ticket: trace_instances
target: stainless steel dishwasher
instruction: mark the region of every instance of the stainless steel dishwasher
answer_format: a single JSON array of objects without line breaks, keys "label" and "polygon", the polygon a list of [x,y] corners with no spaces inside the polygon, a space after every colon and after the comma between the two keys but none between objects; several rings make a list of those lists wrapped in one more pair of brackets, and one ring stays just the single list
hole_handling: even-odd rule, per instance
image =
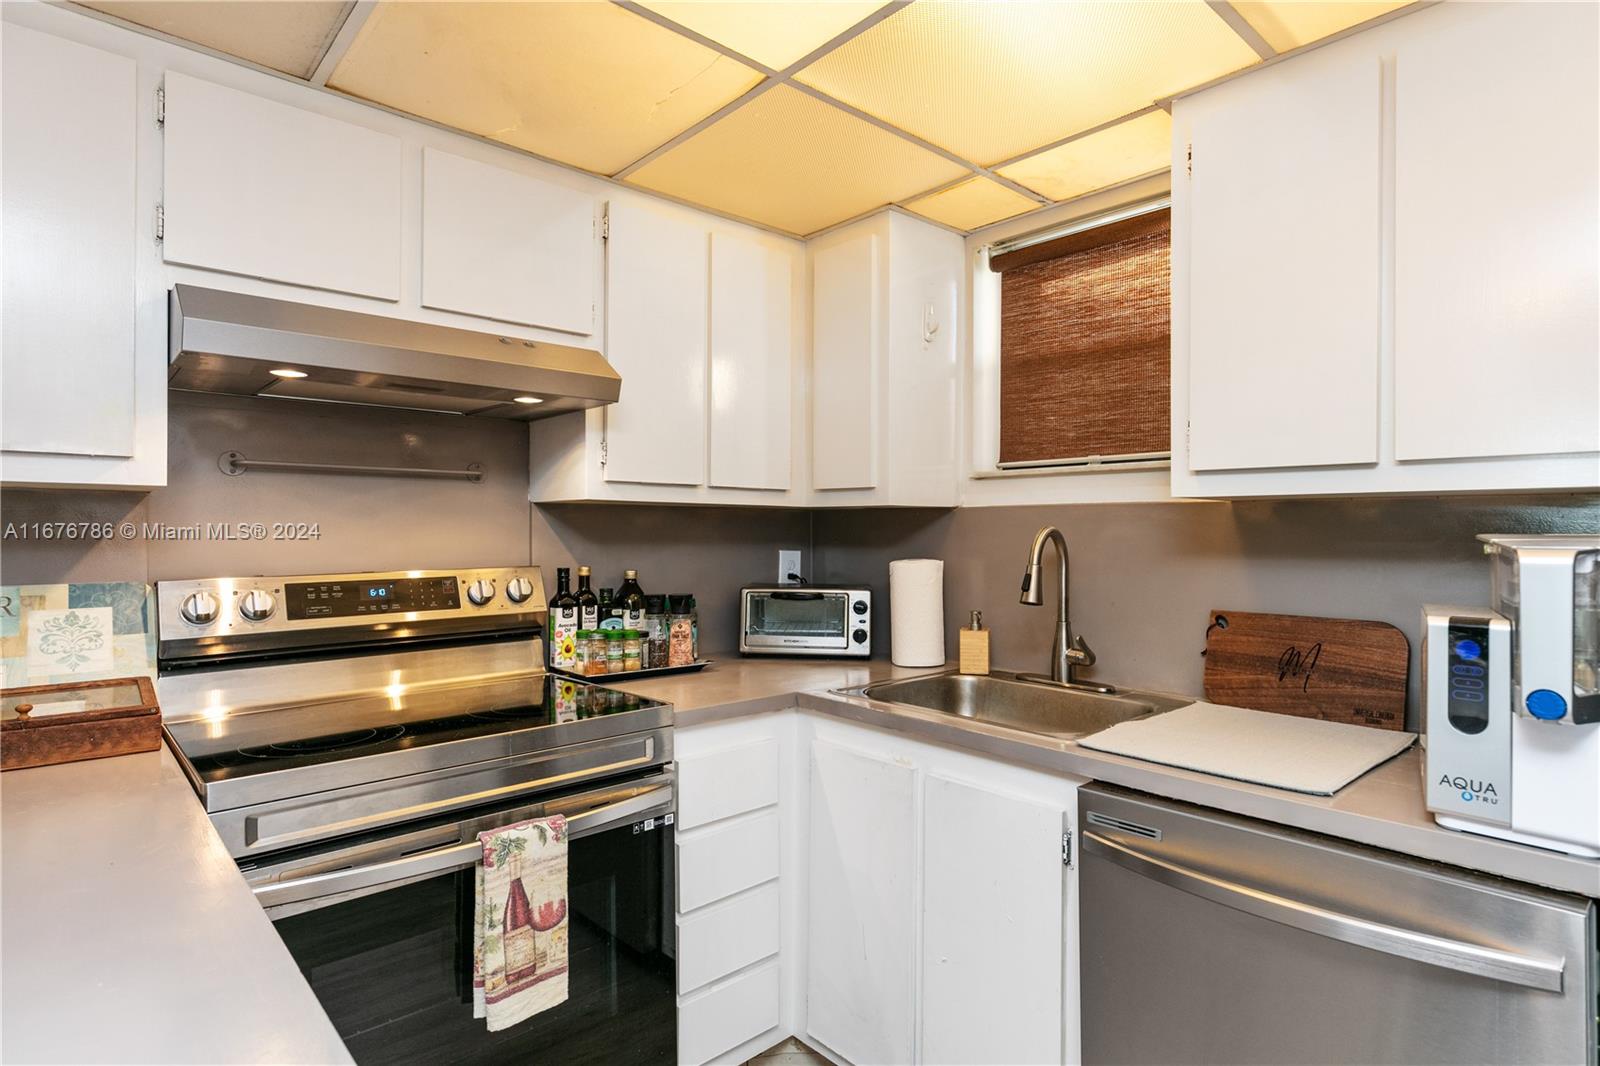
[{"label": "stainless steel dishwasher", "polygon": [[1244,1064],[1597,1063],[1596,909],[1593,902],[1102,785],[1081,789],[1080,922],[1083,1056],[1085,1063]]}]

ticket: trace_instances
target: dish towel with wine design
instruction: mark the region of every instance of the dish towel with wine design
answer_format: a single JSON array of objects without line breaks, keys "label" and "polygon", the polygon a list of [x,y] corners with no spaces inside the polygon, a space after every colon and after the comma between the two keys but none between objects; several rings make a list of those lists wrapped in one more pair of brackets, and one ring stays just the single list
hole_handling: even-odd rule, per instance
[{"label": "dish towel with wine design", "polygon": [[515,824],[478,834],[484,853],[476,872],[474,967],[474,1017],[486,1018],[489,1032],[502,1030],[566,1001],[568,994],[568,867],[567,828],[564,816],[556,815]]}]

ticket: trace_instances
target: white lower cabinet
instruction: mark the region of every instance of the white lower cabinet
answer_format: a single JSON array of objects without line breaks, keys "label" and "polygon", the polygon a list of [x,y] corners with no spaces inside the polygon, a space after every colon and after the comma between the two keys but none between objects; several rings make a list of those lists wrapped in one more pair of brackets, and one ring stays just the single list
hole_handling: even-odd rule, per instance
[{"label": "white lower cabinet", "polygon": [[1075,876],[1062,847],[1075,819],[1077,779],[1038,771],[824,715],[794,710],[679,730],[678,905],[680,1062],[740,1062],[794,1034],[840,1063],[1022,1064],[1079,1062]]},{"label": "white lower cabinet", "polygon": [[792,814],[791,736],[795,725],[792,711],[675,731],[678,768],[677,855],[677,945],[679,1004],[679,1059],[680,1063],[741,1062],[793,1031],[785,1016],[793,963],[784,947],[786,896],[791,880],[783,849],[792,836],[787,824]]}]

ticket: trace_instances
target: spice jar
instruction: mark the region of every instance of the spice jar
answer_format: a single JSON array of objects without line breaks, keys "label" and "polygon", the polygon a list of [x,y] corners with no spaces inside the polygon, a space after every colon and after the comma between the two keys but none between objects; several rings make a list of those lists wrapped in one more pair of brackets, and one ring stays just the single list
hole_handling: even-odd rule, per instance
[{"label": "spice jar", "polygon": [[608,670],[606,653],[607,645],[604,634],[598,630],[586,630],[583,635],[584,659],[583,673],[587,676],[605,674]]},{"label": "spice jar", "polygon": [[606,673],[622,673],[625,668],[625,661],[622,630],[607,630],[604,634]]},{"label": "spice jar", "polygon": [[641,635],[638,630],[626,629],[621,632],[621,641],[623,649],[623,670],[628,671],[636,671],[642,668],[642,646]]},{"label": "spice jar", "polygon": [[669,622],[668,641],[668,665],[674,667],[691,665],[695,660],[694,645],[694,620],[688,609],[687,597],[672,597],[673,607]]}]

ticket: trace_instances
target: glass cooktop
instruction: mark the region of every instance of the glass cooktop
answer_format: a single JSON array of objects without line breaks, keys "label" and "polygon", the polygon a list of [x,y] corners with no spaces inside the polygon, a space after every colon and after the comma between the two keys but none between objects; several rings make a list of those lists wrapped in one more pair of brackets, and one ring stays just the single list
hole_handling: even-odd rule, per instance
[{"label": "glass cooktop", "polygon": [[167,732],[200,781],[208,783],[518,731],[556,727],[563,724],[663,707],[659,701],[545,673],[491,681],[405,688],[282,707],[253,708],[167,723]]}]

